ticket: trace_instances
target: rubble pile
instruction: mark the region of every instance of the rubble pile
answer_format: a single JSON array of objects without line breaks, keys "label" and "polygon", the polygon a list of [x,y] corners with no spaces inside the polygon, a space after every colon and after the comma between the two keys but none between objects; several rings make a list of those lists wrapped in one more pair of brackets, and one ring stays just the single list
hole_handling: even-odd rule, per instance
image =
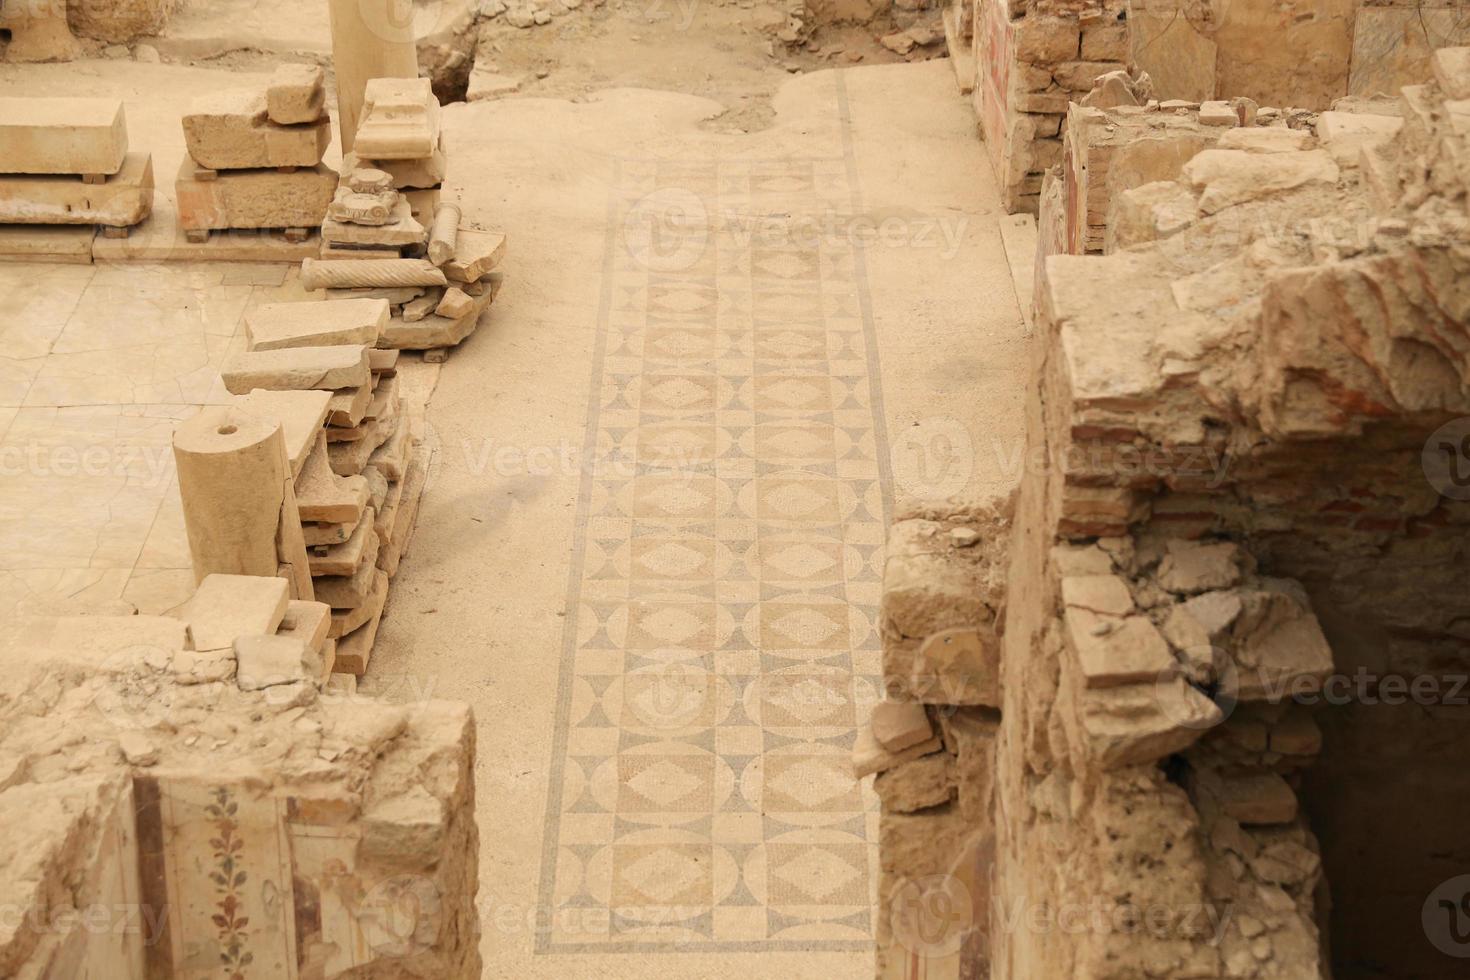
[{"label": "rubble pile", "polygon": [[[1444,970],[1419,921],[1424,895],[1462,871],[1454,816],[1464,804],[1462,709],[1431,703],[1395,712],[1370,699],[1327,696],[1358,672],[1430,679],[1465,670],[1463,571],[1470,556],[1470,498],[1454,480],[1456,426],[1470,413],[1470,101],[1470,48],[1436,51],[1431,81],[1404,88],[1396,106],[1344,104],[1328,112],[1241,115],[1240,106],[1073,108],[1070,129],[1089,189],[1062,171],[1057,199],[1084,246],[1108,253],[1048,256],[1040,285],[1027,424],[1028,452],[1047,464],[1021,482],[1014,500],[913,513],[891,529],[883,596],[886,692],[858,751],[859,773],[876,772],[882,802],[880,976],[1328,978],[1334,962],[1386,962],[1407,976]],[[1412,830],[1367,799],[1408,765],[1418,801]]]},{"label": "rubble pile", "polygon": [[474,722],[466,705],[435,701],[398,706],[319,686],[329,616],[325,604],[290,599],[283,579],[209,575],[178,617],[108,616],[19,620],[0,641],[0,758],[4,763],[0,810],[13,846],[1,873],[13,913],[0,934],[0,971],[9,976],[190,977],[204,970],[229,974],[479,977],[478,930],[474,917],[479,842],[474,817]]},{"label": "rubble pile", "polygon": [[[400,397],[396,351],[375,347],[389,319],[387,299],[363,298],[343,301],[267,304],[247,314],[248,350],[231,358],[221,372],[225,386],[235,397],[229,406],[206,409],[179,430],[174,447],[196,575],[222,571],[284,576],[291,584],[293,597],[320,601],[330,606],[328,670],[356,676],[366,671],[390,586],[411,536],[429,464],[429,451],[415,434]],[[258,500],[252,521],[241,519],[241,500]],[[247,453],[275,459],[243,463]],[[226,521],[235,540],[221,540]]]},{"label": "rubble pile", "polygon": [[151,153],[130,151],[124,108],[120,100],[104,98],[36,98],[0,97],[0,226],[95,226],[107,237],[125,237],[152,212],[154,185]]},{"label": "rubble pile", "polygon": [[1434,48],[1470,41],[1470,31],[1448,6],[1429,15],[1414,4],[1348,2],[1325,9],[1309,0],[1237,0],[1228,11],[1186,0],[962,0],[946,21],[952,56],[969,33],[971,48],[956,65],[960,90],[971,95],[1007,211],[1039,213],[1046,171],[1064,160],[1062,142],[1071,124],[1069,103],[1095,108],[1205,106],[1203,124],[1219,124],[1222,103],[1282,106],[1284,115],[1326,111],[1343,98],[1370,99],[1429,76]]},{"label": "rubble pile", "polygon": [[322,162],[331,141],[331,125],[325,103],[324,71],[318,65],[279,65],[265,90],[239,89],[200,97],[182,119],[187,151],[176,184],[180,228],[191,243],[208,242],[211,232],[238,229],[281,229],[289,242],[304,242],[323,220],[337,182],[337,173]]},{"label": "rubble pile", "polygon": [[501,277],[493,271],[504,253],[505,236],[473,228],[458,204],[441,199],[447,164],[440,124],[440,107],[428,79],[379,78],[366,82],[362,121],[344,161],[343,174],[321,228],[321,259],[303,262],[303,280],[310,289],[323,289],[328,299],[383,298],[390,303],[390,319],[377,338],[380,347],[442,352],[466,339],[498,292]]}]

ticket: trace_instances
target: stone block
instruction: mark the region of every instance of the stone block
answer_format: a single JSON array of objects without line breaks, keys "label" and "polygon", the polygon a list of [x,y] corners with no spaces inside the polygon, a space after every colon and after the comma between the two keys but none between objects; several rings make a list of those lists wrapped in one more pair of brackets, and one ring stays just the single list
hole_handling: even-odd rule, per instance
[{"label": "stone block", "polygon": [[947,752],[939,751],[876,774],[874,788],[886,812],[911,813],[945,804],[955,797],[955,758]]},{"label": "stone block", "polygon": [[1146,4],[1130,4],[1128,23],[1133,62],[1150,76],[1157,96],[1165,100],[1186,100],[1198,103],[1215,97],[1217,45],[1212,37],[1199,31],[1185,12],[1186,0],[1152,0]]},{"label": "stone block", "polygon": [[498,233],[481,232],[463,228],[457,232],[454,256],[442,268],[448,280],[459,283],[470,283],[478,281],[495,269],[503,257],[506,247],[506,236]]},{"label": "stone block", "polygon": [[1375,147],[1389,142],[1403,127],[1403,119],[1395,116],[1329,111],[1318,116],[1316,133],[1322,144],[1341,168],[1358,167],[1364,147]]},{"label": "stone block", "polygon": [[1081,722],[1089,756],[1100,769],[1111,769],[1151,763],[1185,749],[1225,718],[1220,708],[1181,677],[1163,681],[1089,690],[1080,695]]},{"label": "stone block", "polygon": [[365,90],[363,116],[355,138],[354,151],[360,158],[372,160],[419,160],[430,157],[440,146],[440,108],[428,78],[380,78],[369,80]]},{"label": "stone block", "polygon": [[1088,61],[1109,61],[1121,63],[1129,57],[1130,23],[1117,18],[1104,17],[1082,24],[1080,51],[1081,59]]},{"label": "stone block", "polygon": [[347,428],[358,426],[364,419],[372,397],[371,385],[366,384],[340,389],[334,392],[328,406],[328,425]]},{"label": "stone block", "polygon": [[1135,607],[1126,582],[1118,576],[1110,574],[1097,575],[1076,575],[1063,577],[1061,585],[1064,605],[1081,609],[1092,613],[1120,618],[1131,614]]},{"label": "stone block", "polygon": [[[344,576],[323,576],[315,578],[313,582],[317,600],[328,604],[335,610],[345,610],[356,609],[368,603],[373,593],[373,588],[377,572],[376,565],[377,554],[374,549],[370,562],[365,561],[353,574]],[[380,544],[374,532],[368,544]]]},{"label": "stone block", "polygon": [[1201,152],[1184,167],[1184,177],[1201,195],[1198,208],[1206,214],[1213,214],[1226,208],[1312,184],[1336,184],[1340,171],[1330,154],[1323,150],[1262,154],[1233,150],[1212,149]]},{"label": "stone block", "polygon": [[1353,26],[1351,68],[1347,93],[1362,96],[1391,95],[1404,85],[1424,82],[1434,75],[1433,55],[1435,51],[1470,44],[1470,24],[1462,7],[1452,3],[1436,4],[1360,5]]},{"label": "stone block", "polygon": [[0,97],[0,174],[115,175],[122,169],[128,152],[128,140],[123,105],[120,100],[104,98],[74,98]]},{"label": "stone block", "polygon": [[1232,0],[1228,16],[1221,18],[1214,39],[1218,47],[1216,91],[1220,96],[1247,97],[1265,106],[1294,106],[1318,110],[1329,108],[1333,100],[1347,94],[1355,21],[1359,14],[1360,0]]},{"label": "stone block", "polygon": [[[390,175],[392,186],[401,191],[438,188],[447,177],[448,162],[441,143],[433,152],[420,159],[402,160],[385,159],[373,160],[362,158],[354,151],[344,155],[344,169],[347,173],[359,166],[382,170]],[[432,208],[428,213],[432,216]]]},{"label": "stone block", "polygon": [[281,425],[292,475],[299,475],[316,443],[326,419],[331,394],[325,391],[252,389],[249,393],[234,397],[234,404],[247,413],[272,420]]},{"label": "stone block", "polygon": [[1227,127],[1233,127],[1239,125],[1239,118],[1233,106],[1228,101],[1210,100],[1202,103],[1198,115],[1199,123],[1204,126]]},{"label": "stone block", "polygon": [[1258,587],[1239,589],[1240,611],[1231,619],[1228,629],[1227,651],[1235,665],[1233,683],[1235,696],[1241,700],[1279,700],[1297,694],[1316,690],[1335,668],[1332,651],[1303,591],[1293,583],[1282,580],[1265,580]]},{"label": "stone block", "polygon": [[1431,62],[1434,78],[1447,100],[1470,100],[1470,47],[1443,47],[1435,50],[1431,57]]},{"label": "stone block", "polygon": [[443,801],[429,793],[421,786],[414,786],[404,793],[391,798],[378,800],[365,810],[362,819],[361,850],[367,858],[393,862],[407,862],[423,866],[432,864],[441,852],[448,829]]},{"label": "stone block", "polygon": [[436,315],[453,320],[457,320],[469,315],[474,311],[475,304],[473,299],[462,290],[454,286],[445,291],[434,311]]},{"label": "stone block", "polygon": [[330,303],[304,302],[266,304],[248,312],[245,317],[248,349],[252,351],[304,347],[358,345],[373,348],[389,318],[389,304],[385,299],[345,299]]},{"label": "stone block", "polygon": [[874,706],[870,722],[874,736],[883,748],[891,752],[898,752],[930,739],[935,735],[923,704],[911,701],[883,701]]},{"label": "stone block", "polygon": [[316,445],[310,453],[294,485],[297,506],[302,521],[329,524],[344,524],[355,528],[368,505],[369,489],[367,481],[361,477],[340,478],[331,470],[325,436],[319,433]]},{"label": "stone block", "polygon": [[376,563],[380,543],[373,525],[373,511],[369,507],[363,518],[347,541],[340,544],[314,547],[308,554],[310,572],[314,576],[351,576],[364,564],[369,562]]},{"label": "stone block", "polygon": [[870,725],[859,728],[852,752],[854,775],[857,779],[886,770],[942,749],[942,742],[937,735],[923,742],[917,743],[899,752],[890,752],[879,743]]},{"label": "stone block", "polygon": [[1069,606],[1066,612],[1067,634],[1085,685],[1090,689],[1140,684],[1167,680],[1177,672],[1178,666],[1168,644],[1155,626],[1145,616],[1135,615],[1120,619]]},{"label": "stone block", "polygon": [[311,650],[321,654],[328,637],[328,633],[331,622],[331,607],[321,602],[293,600],[288,604],[288,608],[276,635],[290,637],[301,641]]},{"label": "stone block", "polygon": [[1211,772],[1203,772],[1197,779],[1196,791],[1213,798],[1225,814],[1241,824],[1258,826],[1290,823],[1297,817],[1298,801],[1290,785],[1279,774],[1262,772],[1218,775]]},{"label": "stone block", "polygon": [[[373,577],[371,588],[365,602],[352,609],[333,609],[328,630],[329,638],[340,639],[358,630],[380,615],[385,605],[390,583],[389,576],[380,569]],[[383,535],[378,535],[380,554],[382,549]]]},{"label": "stone block", "polygon": [[240,90],[212,94],[198,99],[182,119],[188,155],[201,167],[212,170],[297,167],[313,168],[320,164],[331,139],[330,119],[324,117],[314,122],[289,126],[273,123],[268,116],[266,96],[256,91]]},{"label": "stone block", "polygon": [[392,529],[380,554],[379,567],[391,576],[396,573],[398,563],[406,552],[415,527],[418,511],[429,469],[431,450],[425,446],[415,443],[410,454],[406,472],[402,479],[393,484],[392,493],[397,495],[396,501],[390,501],[386,514],[392,518]]},{"label": "stone block", "polygon": [[366,624],[337,640],[336,670],[360,676],[365,672],[369,664],[378,629],[382,618],[381,611],[371,617]]},{"label": "stone block", "polygon": [[329,391],[369,384],[370,373],[367,349],[360,345],[306,347],[251,351],[234,355],[223,367],[221,374],[227,389],[234,394],[245,394],[256,388],[275,390],[312,390]]},{"label": "stone block", "polygon": [[284,64],[276,67],[266,91],[267,114],[271,122],[280,125],[289,125],[315,122],[326,115],[325,100],[325,72],[321,66],[304,64]]},{"label": "stone block", "polygon": [[205,577],[192,597],[182,610],[181,616],[187,626],[194,651],[230,649],[239,637],[275,634],[289,609],[288,583],[282,578],[212,574]]},{"label": "stone block", "polygon": [[[1081,41],[1081,26],[1075,17],[1030,14],[1014,25],[1014,53],[1016,61],[1031,65],[1049,66],[1054,64],[1079,60]],[[1083,60],[1117,60],[1112,58],[1098,59],[1084,56]]]},{"label": "stone block", "polygon": [[[1001,706],[1001,689],[1000,644],[992,631],[961,628],[941,631],[926,637],[912,654],[912,667],[908,678],[907,689],[911,696],[932,704]],[[890,663],[889,649],[885,643],[885,671]]]},{"label": "stone block", "polygon": [[427,316],[416,322],[409,322],[401,317],[393,317],[380,342],[381,346],[402,349],[430,349],[456,346],[475,331],[482,312],[489,306],[498,292],[499,286],[498,274],[492,273],[490,279],[491,287],[478,296],[474,296],[475,306],[471,313],[457,320],[435,315]]},{"label": "stone block", "polygon": [[337,184],[337,173],[323,165],[283,173],[272,170],[226,171],[215,173],[203,171],[186,154],[176,185],[180,227],[187,232],[233,229],[275,228],[292,229],[312,229],[322,225]]},{"label": "stone block", "polygon": [[88,224],[127,228],[139,224],[151,214],[155,187],[151,156],[145,153],[128,153],[120,171],[100,183],[88,183],[75,176],[19,175],[0,175],[0,224]]},{"label": "stone block", "polygon": [[[334,246],[355,248],[364,247],[399,249],[410,246],[422,246],[428,238],[428,230],[413,217],[411,205],[407,199],[399,197],[392,207],[387,222],[372,225],[340,220],[330,217],[323,223],[322,232],[324,241]],[[340,191],[334,204],[341,199]]]},{"label": "stone block", "polygon": [[1242,574],[1241,566],[1245,559],[1238,545],[1232,542],[1205,543],[1171,538],[1166,544],[1167,552],[1160,563],[1158,575],[1160,585],[1172,593],[1193,594],[1227,588],[1239,582]]},{"label": "stone block", "polygon": [[986,586],[984,571],[976,561],[957,556],[948,537],[936,523],[922,520],[899,521],[890,528],[883,582],[882,615],[885,631],[892,635],[920,639],[946,629],[965,627],[974,628],[992,622],[993,612],[983,599]]},{"label": "stone block", "polygon": [[0,225],[0,262],[42,262],[54,264],[92,264],[96,229],[91,226]]},{"label": "stone block", "polygon": [[301,639],[289,636],[260,635],[239,637],[233,642],[236,661],[236,683],[241,691],[257,691],[276,686],[303,683],[315,683],[320,672],[318,657]]}]

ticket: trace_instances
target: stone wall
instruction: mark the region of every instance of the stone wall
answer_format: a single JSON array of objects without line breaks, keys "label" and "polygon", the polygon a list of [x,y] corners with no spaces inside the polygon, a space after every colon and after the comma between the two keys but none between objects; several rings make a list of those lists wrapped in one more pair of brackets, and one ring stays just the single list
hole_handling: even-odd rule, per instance
[{"label": "stone wall", "polygon": [[24,620],[11,626],[0,648],[0,811],[9,839],[0,887],[9,914],[0,926],[0,974],[7,976],[195,977],[224,970],[238,976],[315,977],[479,977],[474,901],[478,868],[473,803],[474,729],[467,707],[444,702],[392,705],[321,687],[288,659],[261,660],[261,646],[302,646],[303,608],[288,608],[281,580],[243,580],[261,583],[280,601],[189,608],[183,620],[166,617],[88,617]]},{"label": "stone wall", "polygon": [[1124,0],[977,0],[973,17],[976,70],[976,82],[972,97],[1006,209],[1010,211],[1037,211],[1043,171],[1060,161],[1063,121],[1070,101],[1080,101],[1103,75],[1124,68],[1128,45]]},{"label": "stone wall", "polygon": [[1434,49],[1470,42],[1470,4],[1459,0],[1178,0],[1133,0],[1129,9],[1132,60],[1151,76],[1162,97],[1200,101],[1244,95],[1264,104],[1326,110],[1334,100],[1349,95],[1389,94],[1429,76],[1429,55]]},{"label": "stone wall", "polygon": [[[882,977],[1102,978],[1449,976],[1458,965],[1437,946],[1424,903],[1470,864],[1456,820],[1470,798],[1470,781],[1456,765],[1470,745],[1452,683],[1470,671],[1462,577],[1470,562],[1470,502],[1459,438],[1470,404],[1470,124],[1470,49],[1445,49],[1432,59],[1433,79],[1376,113],[1279,114],[1269,125],[1230,126],[1168,178],[1129,183],[1107,202],[1106,255],[1051,254],[1038,288],[1026,473],[1016,501],[924,512],[894,526],[884,587],[885,676],[890,702],[878,706],[858,769],[882,772]],[[1119,151],[1157,135],[1121,109],[1083,120],[1077,128],[1122,120],[1100,145]],[[1052,225],[1071,176],[1065,173],[1043,212]],[[916,701],[928,726],[904,737]]]},{"label": "stone wall", "polygon": [[[1007,210],[1037,213],[1043,172],[1062,161],[1069,103],[1105,109],[1126,104],[1148,105],[1151,97],[1163,103],[1249,100],[1256,105],[1325,112],[1342,98],[1389,95],[1429,77],[1431,53],[1438,48],[1470,42],[1470,0],[1046,0],[972,0],[974,87],[971,96]],[[1121,69],[1129,75],[1133,98],[1121,101],[1093,88]]]}]

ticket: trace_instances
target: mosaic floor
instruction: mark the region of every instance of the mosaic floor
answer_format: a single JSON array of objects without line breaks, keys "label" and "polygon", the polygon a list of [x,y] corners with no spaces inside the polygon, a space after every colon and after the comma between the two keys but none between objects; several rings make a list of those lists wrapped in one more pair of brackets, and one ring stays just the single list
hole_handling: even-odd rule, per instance
[{"label": "mosaic floor", "polygon": [[543,876],[543,903],[558,912],[541,951],[639,950],[864,949],[871,942],[870,891],[876,860],[876,801],[851,776],[849,749],[880,672],[877,620],[886,507],[875,364],[861,255],[853,242],[821,232],[824,216],[853,212],[855,189],[844,159],[622,162],[615,181],[588,438],[594,464],[584,475],[569,601]]}]

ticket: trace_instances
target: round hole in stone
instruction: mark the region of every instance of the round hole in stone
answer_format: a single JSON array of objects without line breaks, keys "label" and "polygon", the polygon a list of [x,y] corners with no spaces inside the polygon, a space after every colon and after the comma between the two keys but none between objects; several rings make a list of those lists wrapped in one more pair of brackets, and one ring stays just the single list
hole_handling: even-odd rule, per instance
[{"label": "round hole in stone", "polygon": [[226,436],[235,434],[238,430],[237,426],[230,424],[219,427],[217,431],[219,435]]}]

